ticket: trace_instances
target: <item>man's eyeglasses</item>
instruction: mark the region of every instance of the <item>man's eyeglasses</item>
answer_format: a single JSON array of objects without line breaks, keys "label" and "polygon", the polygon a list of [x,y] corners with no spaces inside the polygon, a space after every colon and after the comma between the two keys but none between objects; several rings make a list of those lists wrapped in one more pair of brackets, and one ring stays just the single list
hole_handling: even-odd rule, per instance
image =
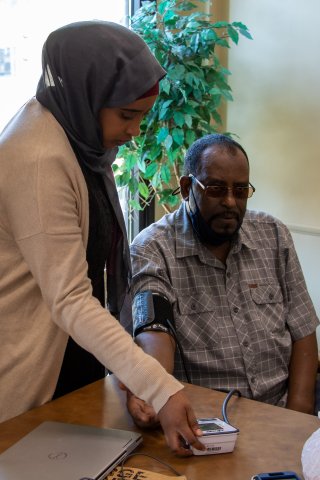
[{"label": "man's eyeglasses", "polygon": [[222,185],[214,185],[204,186],[193,174],[189,174],[189,177],[197,182],[200,187],[204,190],[204,194],[209,197],[214,198],[218,198],[225,197],[228,193],[230,189],[234,197],[238,199],[246,199],[251,197],[255,191],[255,188],[250,182],[248,186],[237,186],[229,187]]}]

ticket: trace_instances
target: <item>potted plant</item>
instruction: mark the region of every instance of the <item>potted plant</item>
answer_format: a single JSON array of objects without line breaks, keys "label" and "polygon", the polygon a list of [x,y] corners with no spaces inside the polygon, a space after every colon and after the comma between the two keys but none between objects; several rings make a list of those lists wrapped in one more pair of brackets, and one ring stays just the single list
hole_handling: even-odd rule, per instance
[{"label": "potted plant", "polygon": [[[169,212],[179,204],[179,197],[172,194],[178,185],[185,152],[194,140],[208,133],[217,131],[222,124],[219,110],[222,102],[232,100],[231,89],[226,79],[230,73],[220,62],[215,47],[230,48],[230,42],[237,44],[240,35],[252,38],[246,26],[240,22],[213,21],[210,15],[195,9],[196,5],[189,1],[181,0],[161,0],[157,1],[146,1],[131,19],[131,28],[143,38],[160,63],[167,72],[167,76],[160,82],[160,93],[153,108],[143,121],[141,127],[141,135],[120,148],[117,161],[113,167],[118,187],[128,187],[130,194],[129,206],[134,210],[143,210],[155,196],[165,212]],[[203,4],[206,0],[197,0]]]}]

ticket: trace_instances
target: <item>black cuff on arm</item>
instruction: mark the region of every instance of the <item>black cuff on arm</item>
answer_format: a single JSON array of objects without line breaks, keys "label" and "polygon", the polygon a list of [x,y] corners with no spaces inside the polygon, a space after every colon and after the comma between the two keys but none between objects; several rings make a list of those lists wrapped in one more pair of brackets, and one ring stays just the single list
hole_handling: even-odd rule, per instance
[{"label": "black cuff on arm", "polygon": [[158,331],[171,334],[170,323],[173,324],[173,310],[171,305],[167,298],[151,291],[150,289],[136,294],[133,301],[133,332],[135,337],[144,331]]}]

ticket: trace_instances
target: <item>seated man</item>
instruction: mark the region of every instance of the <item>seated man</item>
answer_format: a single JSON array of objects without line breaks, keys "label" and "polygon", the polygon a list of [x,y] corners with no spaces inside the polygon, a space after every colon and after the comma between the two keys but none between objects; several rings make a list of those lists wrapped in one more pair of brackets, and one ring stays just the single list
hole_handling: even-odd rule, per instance
[{"label": "seated man", "polygon": [[[312,414],[314,410],[314,396],[318,357],[315,329],[319,323],[307,289],[290,233],[284,224],[267,213],[246,210],[247,200],[256,191],[249,181],[249,164],[246,152],[237,142],[224,135],[211,134],[195,142],[186,154],[180,185],[183,202],[178,210],[148,227],[137,236],[131,246],[133,270],[133,327],[136,341],[144,350],[158,359],[166,369],[180,380],[219,390],[238,389],[244,397]],[[138,424],[151,425],[155,419],[151,408],[129,393],[128,408]]]}]

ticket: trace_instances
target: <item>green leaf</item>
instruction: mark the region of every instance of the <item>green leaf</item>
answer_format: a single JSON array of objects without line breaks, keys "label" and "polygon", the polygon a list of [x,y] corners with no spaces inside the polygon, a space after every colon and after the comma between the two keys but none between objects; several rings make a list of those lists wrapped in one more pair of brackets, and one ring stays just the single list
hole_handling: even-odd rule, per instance
[{"label": "green leaf", "polygon": [[247,29],[246,25],[241,22],[235,21],[237,22],[232,22],[232,26],[236,27],[237,28],[247,30]]},{"label": "green leaf", "polygon": [[187,130],[185,137],[186,139],[187,145],[190,146],[195,140],[196,136],[194,131],[192,130]]},{"label": "green leaf", "polygon": [[157,143],[160,144],[165,141],[169,133],[169,129],[166,127],[162,127],[159,132],[157,136]]},{"label": "green leaf", "polygon": [[180,200],[180,196],[178,195],[172,195],[172,189],[165,189],[159,193],[160,198],[159,201],[160,204],[166,204],[170,206],[170,207],[174,207],[179,204]]},{"label": "green leaf", "polygon": [[181,79],[185,73],[185,68],[183,65],[179,64],[175,66],[175,68],[168,71],[168,78],[173,79],[171,80],[177,81]]},{"label": "green leaf", "polygon": [[192,116],[188,114],[185,114],[184,117],[185,124],[190,128],[192,127]]},{"label": "green leaf", "polygon": [[179,145],[182,145],[184,140],[184,133],[182,129],[178,128],[174,128],[172,132],[172,136],[174,141]]},{"label": "green leaf", "polygon": [[171,147],[173,142],[173,139],[171,135],[168,135],[164,143],[164,145],[166,149],[166,150],[170,150]]},{"label": "green leaf", "polygon": [[[158,5],[158,10],[161,15],[163,15],[165,11],[165,10],[167,7],[167,1],[160,1]],[[145,1],[144,4],[146,3]]]},{"label": "green leaf", "polygon": [[147,199],[149,196],[149,190],[146,184],[141,182],[139,182],[138,187],[139,192],[142,196],[143,198]]},{"label": "green leaf", "polygon": [[164,183],[167,184],[170,182],[171,177],[171,173],[169,167],[165,164],[164,163],[161,167],[160,171],[161,177]]},{"label": "green leaf", "polygon": [[215,42],[218,37],[215,31],[211,29],[208,29],[203,32],[203,35],[206,42]]},{"label": "green leaf", "polygon": [[241,22],[232,22],[232,26],[233,26],[239,30],[239,33],[247,38],[252,40],[253,38],[248,30],[248,27],[244,24]]},{"label": "green leaf", "polygon": [[223,73],[221,74],[228,76],[226,75],[231,75],[231,74],[230,70],[227,69],[223,67],[220,68],[220,73]]},{"label": "green leaf", "polygon": [[145,173],[146,169],[146,164],[144,159],[140,158],[139,157],[137,164],[137,165],[139,169],[142,173]]},{"label": "green leaf", "polygon": [[229,25],[228,22],[224,21],[217,21],[219,22],[215,22],[213,25],[214,28],[220,28],[227,27]]},{"label": "green leaf", "polygon": [[215,95],[220,96],[221,94],[221,89],[217,87],[212,87],[214,88],[210,89],[210,94],[213,96],[217,96]]},{"label": "green leaf", "polygon": [[187,102],[187,104],[183,106],[183,111],[187,113],[187,114],[194,115],[195,115],[195,111],[194,107],[191,103],[190,101],[188,104]]},{"label": "green leaf", "polygon": [[161,188],[161,180],[160,173],[161,172],[157,171],[156,172],[152,178],[150,182],[154,189],[159,190],[157,189]]},{"label": "green leaf", "polygon": [[190,41],[190,46],[193,50],[196,53],[198,50],[200,40],[200,36],[199,33],[195,33],[197,34],[192,35]]},{"label": "green leaf", "polygon": [[198,89],[194,89],[193,94],[195,99],[200,103],[202,102],[202,94],[200,90]]},{"label": "green leaf", "polygon": [[132,175],[129,180],[128,182],[128,186],[131,192],[136,192],[138,188],[138,181],[136,177],[137,176]]},{"label": "green leaf", "polygon": [[142,157],[144,161],[152,161],[156,160],[161,153],[161,147],[155,143],[152,142],[150,145],[144,147],[143,150],[143,155]]},{"label": "green leaf", "polygon": [[223,39],[224,38],[220,38],[216,40],[216,44],[222,47],[224,47],[229,48],[229,44],[228,44],[227,40]]},{"label": "green leaf", "polygon": [[130,206],[132,210],[140,211],[144,210],[143,209],[138,201],[134,199],[130,199],[129,202],[129,206]]},{"label": "green leaf", "polygon": [[178,149],[174,149],[176,150],[171,149],[166,152],[167,154],[168,161],[171,167],[174,164],[177,158],[181,158],[180,157],[179,155],[181,150],[180,148]]},{"label": "green leaf", "polygon": [[235,30],[232,26],[228,26],[227,30],[228,32],[228,34],[233,42],[236,44],[238,44],[239,39],[239,35],[236,29]]},{"label": "green leaf", "polygon": [[[184,1],[179,4],[178,2],[176,5],[177,10],[187,11],[191,10],[195,8],[197,8],[197,6],[196,4],[191,2]],[[197,0],[200,2],[204,3],[204,0]]]},{"label": "green leaf", "polygon": [[253,38],[250,33],[246,30],[244,29],[240,29],[239,31],[241,35],[242,35],[247,38],[252,40]]},{"label": "green leaf", "polygon": [[193,86],[194,82],[194,74],[190,72],[189,72],[185,75],[184,79],[186,82],[187,83],[191,86]]},{"label": "green leaf", "polygon": [[164,108],[166,109],[161,108],[158,115],[159,115],[159,121],[164,121],[166,118],[167,112],[168,114],[168,109]]},{"label": "green leaf", "polygon": [[172,10],[168,10],[164,15],[163,18],[163,22],[168,25],[174,24],[179,20],[179,16],[173,11]]},{"label": "green leaf", "polygon": [[181,112],[177,111],[178,112],[174,112],[173,117],[176,125],[180,127],[182,127],[185,123],[185,117]]},{"label": "green leaf", "polygon": [[119,187],[125,186],[128,185],[131,176],[131,172],[125,172],[123,175],[119,176],[116,177],[116,182]]},{"label": "green leaf", "polygon": [[212,117],[213,117],[217,124],[221,125],[222,124],[222,120],[220,114],[219,115],[218,111],[213,111],[212,113]]},{"label": "green leaf", "polygon": [[166,108],[166,109],[172,104],[173,100],[171,99],[164,101],[161,106],[161,108]]},{"label": "green leaf", "polygon": [[230,101],[233,101],[233,98],[231,94],[228,90],[221,90],[221,92],[224,98],[225,98]]},{"label": "green leaf", "polygon": [[166,78],[162,80],[160,84],[160,90],[164,92],[168,95],[170,92],[171,85],[169,81]]},{"label": "green leaf", "polygon": [[157,170],[157,163],[150,163],[147,167],[144,176],[147,180],[148,179],[152,178]]},{"label": "green leaf", "polygon": [[164,120],[168,115],[169,114],[170,116],[170,111],[169,107],[173,101],[174,100],[169,100],[164,102],[161,104],[163,105],[159,104],[160,108],[159,115],[159,120]]}]

